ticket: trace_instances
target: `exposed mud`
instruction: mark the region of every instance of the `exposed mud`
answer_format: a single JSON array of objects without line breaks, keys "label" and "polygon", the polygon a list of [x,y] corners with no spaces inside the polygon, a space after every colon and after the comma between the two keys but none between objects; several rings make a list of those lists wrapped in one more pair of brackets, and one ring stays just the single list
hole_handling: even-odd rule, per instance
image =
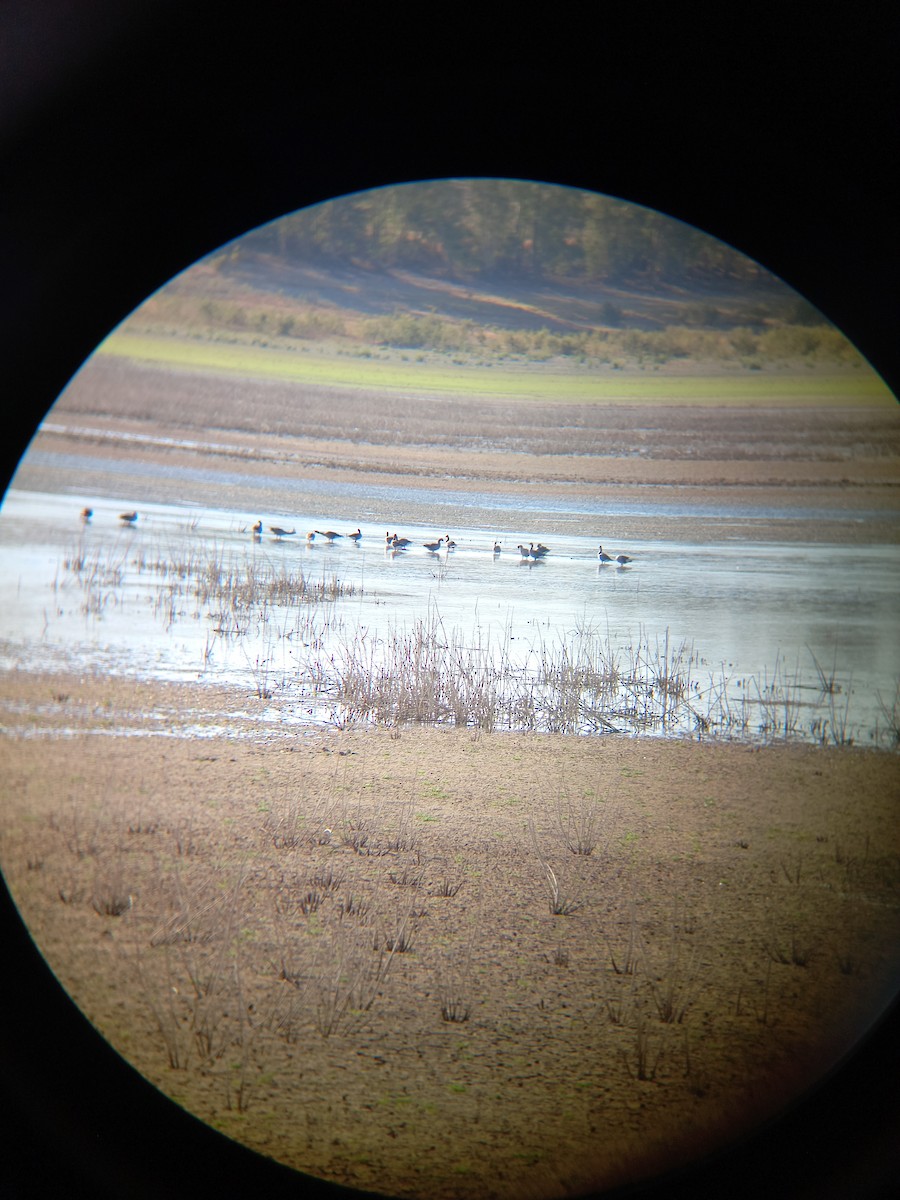
[{"label": "exposed mud", "polygon": [[[55,973],[83,1011],[142,1073],[191,1112],[261,1153],[316,1176],[391,1195],[421,1197],[555,1197],[638,1178],[706,1152],[775,1112],[832,1064],[867,1027],[897,985],[900,924],[900,758],[884,753],[469,733],[449,730],[306,731],[291,741],[227,737],[230,712],[245,730],[247,697],[195,688],[12,673],[1,679],[4,743],[2,867],[25,919]],[[169,712],[193,710],[219,733],[190,740],[158,736]],[[564,909],[551,913],[555,882]],[[413,944],[395,948],[403,929]]]},{"label": "exposed mud", "polygon": [[[476,511],[463,497],[499,491],[534,509],[550,498],[587,499],[604,507],[603,537],[667,537],[669,523],[631,511],[642,503],[679,506],[678,538],[709,538],[712,524],[703,509],[742,509],[752,516],[752,535],[740,521],[727,526],[726,534],[763,540],[858,541],[863,523],[866,541],[900,542],[900,410],[882,407],[743,408],[681,405],[570,405],[360,392],[154,368],[99,358],[87,365],[52,412],[32,449],[56,456],[51,463],[23,462],[15,486],[120,495],[122,479],[103,479],[104,464],[127,453],[130,494],[136,503],[152,499],[190,502],[284,513],[284,477],[306,488],[290,495],[298,511],[329,511],[335,518],[358,520],[361,488],[370,517],[392,524],[402,504],[404,520],[502,528],[488,498]],[[596,515],[565,522],[565,532],[598,536]],[[439,506],[415,493],[437,488],[443,497]],[[560,533],[549,510],[544,517],[546,534]],[[205,481],[196,474],[213,469],[228,476]],[[341,485],[351,484],[355,494],[341,496]]]}]

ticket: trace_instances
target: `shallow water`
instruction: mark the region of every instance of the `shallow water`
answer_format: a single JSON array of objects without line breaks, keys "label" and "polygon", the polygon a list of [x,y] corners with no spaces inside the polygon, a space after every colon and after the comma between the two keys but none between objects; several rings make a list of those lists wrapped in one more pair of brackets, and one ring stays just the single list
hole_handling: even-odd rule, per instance
[{"label": "shallow water", "polygon": [[[546,656],[589,645],[628,668],[638,657],[651,676],[663,666],[679,671],[688,684],[692,714],[728,711],[735,719],[719,723],[719,732],[752,736],[780,734],[780,722],[790,723],[792,736],[870,743],[884,723],[881,701],[892,707],[900,674],[900,639],[897,634],[900,558],[894,546],[713,542],[681,546],[668,541],[636,541],[604,550],[632,555],[632,565],[599,565],[596,542],[574,537],[546,538],[552,551],[542,562],[523,562],[515,546],[544,536],[533,528],[502,536],[502,552],[493,555],[494,530],[452,529],[457,546],[451,553],[429,554],[421,544],[448,531],[410,527],[399,531],[414,542],[404,554],[386,552],[384,527],[363,526],[363,542],[305,543],[307,529],[352,529],[327,517],[298,514],[295,538],[251,537],[252,515],[145,503],[135,529],[119,523],[127,502],[10,490],[0,516],[0,664],[235,684],[269,695],[283,721],[342,720],[328,686],[335,664],[363,648],[373,664],[383,660],[388,646],[423,621],[454,643],[528,676]],[[244,615],[237,635],[234,618],[193,596],[174,570],[178,563],[194,574],[211,561],[222,567],[273,574],[284,567],[315,583],[337,580],[352,592],[333,601],[270,607]],[[622,709],[612,727],[662,733],[660,726],[634,720]],[[84,526],[78,516],[82,503],[94,508],[93,520]],[[686,711],[674,732],[697,732]]]},{"label": "shallow water", "polygon": [[[542,515],[564,525],[566,517],[592,517],[601,524],[608,513],[608,502],[580,494],[568,494],[564,485],[557,485],[558,496],[528,497],[516,492],[467,490],[447,492],[412,481],[409,486],[317,479],[314,488],[323,501],[349,498],[365,513],[368,500],[375,498],[392,510],[413,498],[417,505],[474,512],[495,511],[506,517],[512,512],[530,513],[538,524]],[[274,489],[287,500],[310,494],[310,483],[293,475],[224,470],[217,467],[199,467],[142,460],[138,465],[123,456],[98,458],[89,455],[32,449],[28,456],[28,466],[78,476],[106,477],[103,482],[114,491],[122,478],[132,478],[136,471],[149,483],[164,481],[176,482],[184,495],[189,495],[193,485],[223,489],[236,488],[266,492]],[[763,506],[734,503],[659,502],[622,498],[616,501],[616,515],[650,518],[675,527],[678,521],[701,519],[727,521],[749,531],[763,522],[796,522],[851,521],[862,528],[867,520],[885,517],[881,512],[859,510],[849,514],[846,509]],[[155,447],[180,446],[211,452],[218,448],[215,442],[180,442],[156,436],[148,441]],[[118,442],[140,442],[140,436],[116,433]],[[50,423],[43,428],[54,430]]]}]

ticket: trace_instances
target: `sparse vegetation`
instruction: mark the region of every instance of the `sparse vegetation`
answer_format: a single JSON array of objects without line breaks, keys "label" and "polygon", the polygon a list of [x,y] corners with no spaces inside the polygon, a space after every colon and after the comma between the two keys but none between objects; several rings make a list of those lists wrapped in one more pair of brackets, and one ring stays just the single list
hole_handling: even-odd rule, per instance
[{"label": "sparse vegetation", "polygon": [[[642,774],[647,749],[620,757],[634,742],[567,742],[565,783],[551,788],[558,740],[530,735],[459,737],[451,731],[427,731],[425,757],[386,731],[323,732],[283,754],[230,742],[221,772],[215,754],[197,757],[195,744],[166,743],[168,788],[149,801],[129,787],[131,756],[88,757],[76,769],[101,772],[68,786],[39,788],[44,818],[3,833],[3,866],[25,915],[67,932],[52,941],[52,965],[80,1003],[88,1003],[106,1037],[185,1107],[242,1140],[271,1135],[272,1097],[316,1118],[340,1095],[349,1114],[362,1113],[386,1139],[398,1116],[424,1130],[440,1119],[454,1138],[451,1104],[477,1103],[489,1147],[472,1169],[476,1182],[501,1164],[520,1183],[503,1128],[520,1119],[539,1132],[536,1147],[548,1162],[574,1136],[560,1114],[579,1105],[586,1114],[598,1088],[643,1105],[642,1145],[655,1129],[674,1145],[684,1109],[709,1118],[751,1090],[784,1100],[788,1065],[809,1058],[821,1038],[831,1046],[864,993],[880,996],[896,936],[900,872],[884,819],[886,797],[859,795],[850,817],[841,787],[817,787],[811,824],[802,802],[780,801],[778,828],[763,800],[723,787],[710,810],[688,764],[666,776],[666,795],[654,799]],[[307,1171],[331,1177],[333,1121],[307,1122],[299,1148],[276,1138],[270,1151]],[[708,748],[704,771],[721,758],[744,776],[745,749]],[[513,774],[518,780],[516,805],[480,806]],[[771,751],[793,769],[803,762],[786,747]],[[596,843],[589,854],[567,844],[585,833]],[[43,769],[75,773],[58,754]],[[735,828],[744,833],[752,853],[734,843]],[[615,816],[630,812],[627,834]]]},{"label": "sparse vegetation", "polygon": [[445,877],[438,883],[436,891],[436,895],[446,898],[455,897],[463,885],[464,880],[452,880]]},{"label": "sparse vegetation", "polygon": [[462,997],[452,991],[446,991],[442,997],[440,1005],[441,1016],[444,1021],[452,1023],[461,1023],[467,1021],[469,1017],[469,1006]]},{"label": "sparse vegetation", "polygon": [[541,870],[545,880],[549,895],[549,908],[552,915],[559,916],[571,916],[583,906],[583,900],[571,896],[564,892],[556,873],[541,848],[534,824],[532,821],[529,826],[532,846],[540,864]]},{"label": "sparse vegetation", "polygon": [[132,896],[115,885],[100,888],[92,895],[91,902],[93,909],[99,915],[118,917],[129,910],[133,902]]},{"label": "sparse vegetation", "polygon": [[584,795],[576,804],[569,798],[560,796],[557,801],[556,816],[562,840],[571,853],[582,856],[590,856],[597,846],[600,834],[598,827],[600,820],[596,799]]},{"label": "sparse vegetation", "polygon": [[[668,629],[653,638],[643,631],[631,643],[615,644],[607,632],[582,621],[566,636],[540,637],[514,654],[512,637],[448,627],[433,602],[426,615],[375,638],[344,614],[343,604],[354,597],[354,588],[331,575],[313,583],[301,570],[273,564],[267,557],[232,556],[215,549],[178,560],[143,552],[131,560],[94,554],[88,570],[81,552],[64,559],[56,587],[82,589],[84,614],[97,617],[106,605],[123,603],[126,592],[136,595],[146,578],[154,616],[170,629],[189,603],[196,617],[211,622],[202,664],[208,670],[218,640],[237,642],[243,654],[247,679],[259,700],[268,700],[278,693],[330,712],[330,719],[340,729],[362,720],[399,731],[404,725],[452,724],[486,732],[503,730],[583,734],[632,731],[710,737],[802,740],[848,746],[864,735],[850,717],[851,692],[812,655],[818,687],[804,680],[799,663],[790,668],[779,653],[773,668],[735,683],[724,673],[701,678],[701,654],[688,642],[674,643]],[[569,848],[576,854],[590,854],[595,842],[595,819],[584,805],[578,815],[571,807],[565,818]],[[881,702],[882,722],[868,733],[870,739],[897,744],[894,709]],[[346,831],[351,844],[365,847],[365,829]],[[248,653],[249,638],[264,639],[265,653]],[[408,813],[394,836],[401,841],[410,837]]]},{"label": "sparse vegetation", "polygon": [[462,1024],[469,1019],[471,1008],[472,970],[471,964],[472,946],[471,942],[455,955],[444,955],[437,968],[436,988],[441,1019],[449,1024]]}]

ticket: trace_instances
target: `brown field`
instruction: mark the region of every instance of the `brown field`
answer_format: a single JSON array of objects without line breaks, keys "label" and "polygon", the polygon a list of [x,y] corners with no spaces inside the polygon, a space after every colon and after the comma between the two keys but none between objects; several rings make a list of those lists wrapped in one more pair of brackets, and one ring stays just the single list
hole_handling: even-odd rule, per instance
[{"label": "brown field", "polygon": [[[525,735],[483,735],[457,730],[356,730],[246,736],[247,697],[204,689],[9,673],[3,677],[2,867],[23,917],[55,974],[91,1021],[163,1093],[238,1141],[294,1168],[357,1188],[410,1197],[551,1197],[615,1185],[694,1158],[771,1116],[850,1048],[897,987],[900,922],[900,757],[875,752]],[[160,735],[189,719],[197,725],[191,739]]]},{"label": "brown field", "polygon": [[[715,504],[721,502],[798,512],[796,519],[753,522],[753,537],[839,542],[859,538],[863,518],[867,541],[895,542],[900,536],[900,409],[879,405],[768,408],[641,404],[591,405],[377,394],[146,366],[98,357],[81,372],[50,416],[51,430],[39,433],[34,448],[86,456],[85,466],[47,469],[24,462],[17,486],[54,490],[63,484],[93,495],[104,458],[123,454],[122,435],[129,436],[129,502],[153,499],[245,508],[250,520],[264,514],[289,516],[278,477],[304,482],[309,490],[292,493],[297,511],[320,512],[323,481],[386,485],[394,494],[384,501],[375,493],[365,501],[373,521],[462,524],[498,528],[493,508],[430,511],[415,495],[416,488],[439,487],[444,494],[501,491],[529,503],[561,493],[609,503],[602,532],[593,517],[576,517],[565,524],[565,533],[612,538],[747,536],[746,526],[712,526],[700,515],[671,529],[666,519],[619,515],[617,508],[627,502]],[[200,467],[245,474],[252,487],[235,482],[185,482],[141,474],[142,465],[162,462],[173,467]],[[358,521],[359,498],[328,496],[329,517]],[[549,515],[539,536],[559,532]],[[811,508],[826,514],[811,523]],[[121,478],[106,486],[124,489]]]}]

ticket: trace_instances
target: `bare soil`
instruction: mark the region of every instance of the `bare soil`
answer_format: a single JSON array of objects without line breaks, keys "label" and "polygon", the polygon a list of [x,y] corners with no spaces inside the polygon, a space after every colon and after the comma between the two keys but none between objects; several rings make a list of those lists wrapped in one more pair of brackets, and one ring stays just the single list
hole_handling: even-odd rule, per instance
[{"label": "bare soil", "polygon": [[[421,729],[248,733],[248,697],[222,690],[10,673],[0,679],[3,744],[0,850],[4,874],[32,934],[64,987],[108,1040],[166,1095],[239,1142],[313,1176],[401,1197],[556,1197],[640,1178],[719,1146],[782,1108],[851,1047],[894,993],[900,977],[900,757],[871,751],[713,745],[604,737],[585,739]],[[551,913],[554,882],[569,913]],[[194,737],[167,736],[189,720]]]},{"label": "bare soil", "polygon": [[[602,538],[659,538],[672,532],[665,518],[621,514],[618,509],[639,502],[697,506],[694,517],[677,521],[681,541],[713,535],[840,542],[860,539],[896,543],[900,536],[900,410],[884,406],[756,408],[673,405],[571,405],[372,393],[343,388],[321,388],[157,368],[99,358],[87,364],[49,416],[49,429],[38,434],[33,448],[81,457],[80,462],[43,467],[25,460],[16,479],[17,486],[45,490],[67,489],[91,495],[113,488],[124,502],[160,500],[245,508],[248,518],[286,516],[283,478],[301,485],[290,501],[300,510],[358,522],[362,504],[369,519],[393,526],[400,521],[503,528],[503,516],[489,503],[491,491],[516,496],[531,507],[543,498],[588,498],[608,508],[600,531],[595,517],[566,518],[564,533]],[[160,465],[243,474],[247,480],[162,478],[141,468]],[[742,505],[756,515],[750,530],[745,522],[711,525],[702,512],[705,505]],[[458,494],[486,493],[481,508],[434,506],[416,495],[417,488],[439,489],[445,501]],[[364,497],[321,496],[323,482],[389,488],[384,499],[372,490]],[[134,469],[126,485],[121,476],[103,478],[103,462],[126,453]],[[538,537],[562,532],[548,513]],[[765,515],[772,508],[797,515],[773,521]]]}]

